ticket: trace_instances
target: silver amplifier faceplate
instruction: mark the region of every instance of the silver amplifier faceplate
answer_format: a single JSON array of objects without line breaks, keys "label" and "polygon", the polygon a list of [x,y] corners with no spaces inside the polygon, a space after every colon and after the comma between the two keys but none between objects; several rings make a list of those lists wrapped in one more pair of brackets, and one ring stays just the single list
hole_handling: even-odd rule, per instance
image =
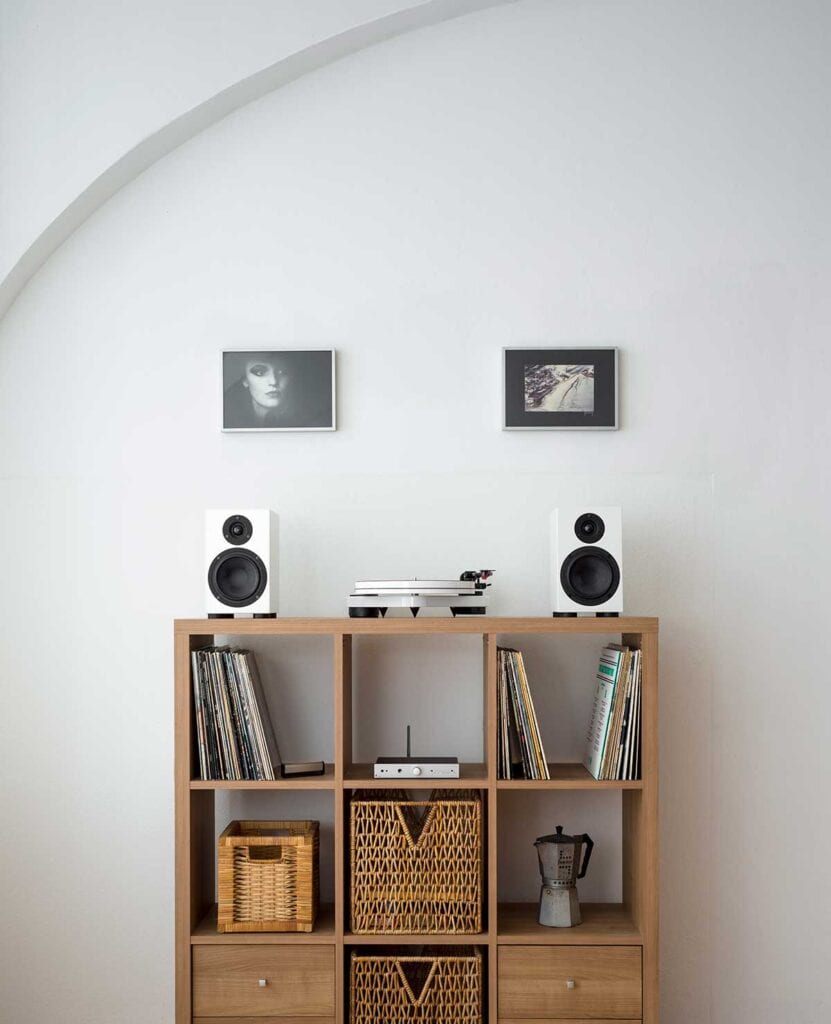
[{"label": "silver amplifier faceplate", "polygon": [[390,758],[379,758],[374,765],[374,778],[378,779],[401,778],[422,778],[426,779],[445,778],[460,778],[459,764],[456,759],[427,758],[419,760],[402,758],[398,760]]}]

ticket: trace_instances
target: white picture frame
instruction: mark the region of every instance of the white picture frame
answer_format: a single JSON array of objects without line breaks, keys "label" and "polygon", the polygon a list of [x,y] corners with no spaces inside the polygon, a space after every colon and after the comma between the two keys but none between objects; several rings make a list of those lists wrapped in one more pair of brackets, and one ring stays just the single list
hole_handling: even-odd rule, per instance
[{"label": "white picture frame", "polygon": [[222,349],[221,384],[221,428],[223,432],[332,431],[337,430],[336,411],[336,351],[332,349],[257,349]]}]

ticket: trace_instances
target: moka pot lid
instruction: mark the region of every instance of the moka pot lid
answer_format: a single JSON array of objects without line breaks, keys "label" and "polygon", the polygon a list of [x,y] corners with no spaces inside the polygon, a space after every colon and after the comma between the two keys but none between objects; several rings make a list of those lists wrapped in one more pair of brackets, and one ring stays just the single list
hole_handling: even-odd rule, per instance
[{"label": "moka pot lid", "polygon": [[584,842],[585,836],[574,836],[563,834],[563,827],[558,825],[555,833],[540,837],[535,840],[535,846],[545,843],[556,843],[576,845]]}]

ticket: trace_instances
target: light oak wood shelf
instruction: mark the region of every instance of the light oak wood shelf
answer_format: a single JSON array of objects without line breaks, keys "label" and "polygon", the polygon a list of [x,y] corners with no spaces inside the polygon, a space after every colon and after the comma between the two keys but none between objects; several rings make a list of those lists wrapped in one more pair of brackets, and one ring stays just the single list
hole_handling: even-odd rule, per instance
[{"label": "light oak wood shelf", "polygon": [[[176,1024],[200,1024],[215,1017],[250,1024],[251,1011],[235,1011],[236,985],[244,986],[240,1005],[258,1007],[256,992],[249,1003],[248,984],[256,987],[265,970],[275,972],[275,986],[253,1018],[292,993],[321,992],[321,977],[331,978],[331,1011],[318,1016],[322,1024],[348,1024],[348,955],[356,947],[475,945],[486,953],[485,1024],[510,1024],[529,1016],[528,1007],[557,1007],[557,1013],[535,1010],[537,1020],[618,1019],[658,1024],[658,789],[657,785],[658,619],[646,617],[593,618],[445,617],[435,616],[375,619],[184,619],[175,622],[176,920]],[[598,782],[579,764],[552,762],[550,781],[498,780],[496,776],[497,724],[497,647],[506,637],[516,646],[521,636],[549,637],[552,644],[568,643],[571,637],[595,636],[599,644],[612,637],[643,651],[642,781]],[[487,929],[476,935],[353,935],[349,929],[349,796],[352,791],[394,789],[477,789],[482,795],[485,826],[485,895],[482,917]],[[264,782],[198,781],[192,718],[191,651],[229,636],[243,644],[246,637],[272,638],[278,651],[281,637],[329,637],[332,645],[333,759],[322,776]],[[361,637],[481,636],[484,721],[483,763],[463,763],[459,780],[374,780],[371,764],[353,763],[353,651]],[[322,906],[314,933],[216,933],[216,836],[218,795],[232,791],[331,792],[334,812],[333,904]],[[537,924],[537,904],[500,903],[497,865],[500,805],[512,800],[512,791],[555,793],[619,792],[621,820],[622,903],[581,905],[583,924],[569,929],[546,928]],[[556,984],[575,973],[587,975],[571,1013]],[[312,1005],[269,1011],[284,1024],[307,1018]],[[585,666],[590,679],[597,664]]]},{"label": "light oak wood shelf", "polygon": [[334,764],[325,764],[325,770],[323,775],[282,779],[271,781],[258,781],[236,780],[232,781],[218,780],[191,780],[190,785],[191,790],[332,790],[337,788],[337,783]]},{"label": "light oak wood shelf", "polygon": [[223,933],[217,932],[217,906],[213,905],[195,927],[190,940],[193,945],[214,944],[244,945],[249,944],[267,945],[278,944],[333,944],[336,938],[334,905],[330,904],[321,904],[313,932],[281,933],[277,932]]},{"label": "light oak wood shelf", "polygon": [[642,937],[629,912],[622,904],[580,903],[582,924],[567,929],[546,927],[538,923],[539,904],[500,904],[497,913],[497,944],[546,945],[618,944],[642,945]]},{"label": "light oak wood shelf", "polygon": [[394,617],[369,619],[351,618],[327,618],[221,619],[182,619],[175,622],[175,633],[187,636],[220,636],[377,635],[381,636],[447,634],[483,635],[488,634],[528,634],[607,635],[630,633],[658,635],[658,618],[625,616],[609,618],[583,617],[578,618],[461,616],[453,618],[437,614],[398,618]]},{"label": "light oak wood shelf", "polygon": [[434,946],[448,945],[457,946],[486,946],[491,942],[492,934],[488,931],[471,934],[398,934],[392,935],[388,934],[378,935],[356,934],[346,931],[343,936],[343,941],[346,945],[363,946],[395,946],[408,945],[421,946],[425,945]]},{"label": "light oak wood shelf", "polygon": [[597,781],[581,763],[548,763],[550,780],[501,779],[497,781],[497,788],[501,790],[555,789],[578,790],[618,790],[629,789],[634,790],[642,788],[642,782],[638,780],[623,781],[619,780]]}]

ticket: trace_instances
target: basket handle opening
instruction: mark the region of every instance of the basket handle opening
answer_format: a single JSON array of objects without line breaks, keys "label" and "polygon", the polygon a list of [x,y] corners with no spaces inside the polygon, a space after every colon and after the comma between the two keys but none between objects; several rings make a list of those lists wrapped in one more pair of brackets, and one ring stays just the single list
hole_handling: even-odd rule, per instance
[{"label": "basket handle opening", "polygon": [[252,861],[279,861],[283,859],[283,847],[279,846],[251,846],[247,847],[248,859]]},{"label": "basket handle opening", "polygon": [[422,817],[413,817],[414,809],[410,807],[406,808],[410,813],[409,820],[404,808],[400,803],[396,803],[395,808],[399,823],[410,847],[417,850],[430,833],[437,811],[437,805],[431,803]]},{"label": "basket handle opening", "polygon": [[[396,969],[406,993],[412,1005],[417,1008],[421,1006],[429,993],[430,988],[438,966],[437,961],[433,961],[425,977],[423,970],[423,960],[397,959],[395,963]],[[420,993],[416,995],[413,987],[420,987]]]}]

